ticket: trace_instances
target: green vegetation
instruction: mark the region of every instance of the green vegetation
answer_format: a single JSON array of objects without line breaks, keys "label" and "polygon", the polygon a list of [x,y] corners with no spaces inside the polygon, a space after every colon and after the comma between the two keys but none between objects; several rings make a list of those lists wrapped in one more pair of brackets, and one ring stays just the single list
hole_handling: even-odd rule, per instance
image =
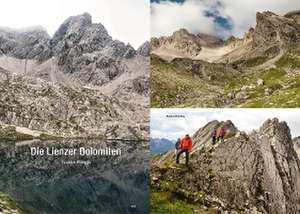
[{"label": "green vegetation", "polygon": [[151,208],[150,213],[153,214],[205,214],[217,214],[216,210],[212,209],[205,209],[200,205],[194,204],[190,204],[186,202],[175,197],[172,193],[168,192],[151,192]]},{"label": "green vegetation", "polygon": [[59,136],[50,135],[46,133],[43,133],[37,138],[43,141],[52,140],[60,140],[64,138]]},{"label": "green vegetation", "polygon": [[184,72],[180,72],[172,65],[162,61],[156,58],[152,58],[152,79],[151,83],[152,87],[151,100],[151,105],[154,107],[164,107],[177,104],[186,101],[188,97],[190,97],[193,91],[201,90],[201,85],[199,79],[195,78],[188,73]]},{"label": "green vegetation", "polygon": [[25,134],[17,132],[16,129],[17,128],[13,126],[1,127],[0,125],[0,141],[17,141],[32,140],[34,137],[30,135]]},{"label": "green vegetation", "polygon": [[[21,209],[17,203],[8,195],[0,192],[0,204],[2,204],[7,210],[14,211],[14,213],[22,213]],[[1,212],[1,207],[0,210]]]},{"label": "green vegetation", "polygon": [[151,107],[161,107],[180,106],[180,104],[192,106],[200,103],[198,102],[204,103],[209,106],[218,106],[221,104],[216,100],[211,100],[213,99],[206,100],[206,96],[219,96],[221,88],[228,80],[233,78],[234,74],[234,70],[221,64],[211,64],[206,62],[196,61],[189,59],[178,59],[169,63],[155,56],[151,56]]},{"label": "green vegetation", "polygon": [[264,63],[267,59],[268,58],[264,56],[261,56],[257,57],[251,58],[245,61],[244,61],[243,65],[247,67],[252,67],[260,65]]},{"label": "green vegetation", "polygon": [[[275,61],[275,67],[269,69],[256,71],[246,74],[236,78],[229,82],[225,89],[226,93],[240,90],[244,86],[254,85],[255,87],[252,89],[247,90],[248,97],[245,102],[233,104],[232,106],[238,105],[240,107],[300,107],[300,94],[299,96],[300,88],[300,57],[300,48],[294,47],[296,48],[290,48],[288,52],[281,57],[276,63]],[[257,80],[262,79],[265,83],[262,85],[257,86]]]},{"label": "green vegetation", "polygon": [[152,188],[151,197],[151,213],[154,214],[179,214],[183,213],[192,214],[196,213],[207,214],[211,214],[216,213],[216,210],[212,208],[204,208],[203,204],[205,203],[204,198],[205,194],[201,192],[197,195],[200,195],[198,202],[191,202],[190,196],[191,194],[189,192],[182,189],[180,183],[173,181],[160,181],[159,189],[155,188]]},{"label": "green vegetation", "polygon": [[[278,45],[273,45],[257,56],[253,56],[246,59],[242,59],[231,64],[197,62],[187,59],[176,59],[171,62],[167,62],[155,56],[151,56],[152,78],[151,107],[222,107],[226,106],[231,107],[300,107],[300,45],[285,47],[286,52],[279,59],[275,58],[280,52]],[[259,66],[272,59],[274,60],[265,66]],[[258,84],[261,79],[263,83]]]},{"label": "green vegetation", "polygon": [[300,46],[297,45],[292,47],[290,46],[288,49],[290,50],[282,56],[275,64],[277,67],[282,68],[295,69],[299,69],[300,67]]},{"label": "green vegetation", "polygon": [[272,68],[267,70],[262,70],[258,72],[252,72],[247,74],[241,75],[241,76],[234,79],[227,84],[225,89],[227,93],[232,92],[230,91],[238,90],[244,86],[254,84],[252,85],[256,85],[258,80],[261,79],[264,81],[264,85],[260,87],[256,87],[256,90],[259,90],[261,88],[271,86],[277,84],[282,80],[285,78],[286,73],[283,69]]}]

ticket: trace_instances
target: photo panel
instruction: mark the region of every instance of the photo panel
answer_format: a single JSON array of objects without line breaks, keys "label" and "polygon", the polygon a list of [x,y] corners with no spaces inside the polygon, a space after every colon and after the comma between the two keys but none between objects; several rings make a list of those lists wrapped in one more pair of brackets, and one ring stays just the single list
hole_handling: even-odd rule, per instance
[{"label": "photo panel", "polygon": [[151,137],[150,141],[151,159],[151,168],[150,172],[151,180],[151,213],[245,213],[298,213],[300,209],[299,203],[300,179],[300,136],[300,124],[298,117],[300,110],[296,109],[248,109],[244,108],[222,109],[185,109],[151,109]]},{"label": "photo panel", "polygon": [[300,49],[299,45],[300,37],[299,29],[300,25],[300,2],[296,0],[287,1],[283,0],[244,1],[224,0],[218,1],[196,0],[152,0],[151,6],[151,107],[158,108],[210,107],[249,107],[264,108],[289,107],[294,108],[300,106],[299,83],[300,60],[299,62]]},{"label": "photo panel", "polygon": [[149,162],[150,158],[149,147],[149,77],[150,73],[149,42],[150,1],[144,0],[93,0],[89,1],[77,0],[72,1],[64,0],[39,1],[35,0],[17,1],[5,1],[1,6],[0,26],[0,214],[108,214],[131,213],[136,214],[149,213]]}]

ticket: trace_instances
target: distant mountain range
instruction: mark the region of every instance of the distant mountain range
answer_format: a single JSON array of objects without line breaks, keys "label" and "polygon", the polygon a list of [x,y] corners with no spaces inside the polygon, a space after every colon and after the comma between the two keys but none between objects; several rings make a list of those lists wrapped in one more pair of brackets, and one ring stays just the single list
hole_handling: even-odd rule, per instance
[{"label": "distant mountain range", "polygon": [[170,150],[175,149],[175,143],[167,139],[163,138],[150,138],[150,150],[151,154],[158,154],[166,152]]},{"label": "distant mountain range", "polygon": [[152,68],[151,83],[151,107],[298,107],[300,103],[299,91],[300,61],[300,11],[296,11],[280,16],[268,11],[263,13],[258,12],[256,16],[257,24],[247,32],[243,39],[231,37],[225,41],[211,35],[201,34],[195,35],[182,28],[170,36],[151,39],[151,64]]}]

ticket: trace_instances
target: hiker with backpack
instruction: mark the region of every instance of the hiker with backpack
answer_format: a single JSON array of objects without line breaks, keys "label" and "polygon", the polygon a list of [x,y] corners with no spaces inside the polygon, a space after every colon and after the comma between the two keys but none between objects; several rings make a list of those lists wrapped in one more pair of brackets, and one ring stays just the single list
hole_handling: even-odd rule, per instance
[{"label": "hiker with backpack", "polygon": [[221,143],[224,143],[224,139],[226,132],[225,128],[223,127],[221,127],[218,134],[218,142],[221,141]]},{"label": "hiker with backpack", "polygon": [[213,145],[215,145],[217,140],[217,129],[214,129],[211,134],[212,142]]},{"label": "hiker with backpack", "polygon": [[180,146],[181,140],[182,139],[178,138],[175,144],[175,155],[177,155],[180,149]]},{"label": "hiker with backpack", "polygon": [[181,141],[180,144],[180,150],[177,154],[176,159],[176,163],[179,164],[179,159],[181,154],[184,153],[185,153],[185,159],[186,157],[185,164],[187,166],[188,166],[189,160],[189,155],[192,149],[192,141],[191,137],[187,134]]}]

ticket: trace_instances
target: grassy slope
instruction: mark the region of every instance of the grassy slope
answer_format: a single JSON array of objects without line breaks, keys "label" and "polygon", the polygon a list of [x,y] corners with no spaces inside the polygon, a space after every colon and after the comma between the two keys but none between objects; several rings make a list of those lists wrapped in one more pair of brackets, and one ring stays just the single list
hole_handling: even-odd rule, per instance
[{"label": "grassy slope", "polygon": [[[300,47],[293,47],[295,48],[290,48],[288,52],[280,59],[276,62],[273,68],[265,70],[261,70],[241,76],[237,78],[230,82],[226,87],[226,91],[230,92],[237,89],[242,87],[243,85],[247,85],[256,84],[257,79],[263,79],[265,83],[263,86],[256,87],[255,89],[249,91],[250,98],[244,103],[238,103],[237,105],[241,107],[299,107],[300,105]],[[271,92],[270,96],[265,94],[265,90],[268,88]]]},{"label": "grassy slope", "polygon": [[180,184],[174,181],[166,181],[160,181],[160,188],[152,187],[151,194],[150,202],[151,206],[150,214],[179,214],[183,213],[188,214],[212,214],[216,213],[216,210],[212,208],[204,208],[204,201],[200,201],[198,202],[192,203],[187,200],[184,195],[185,191],[181,189]]},{"label": "grassy slope", "polygon": [[[212,99],[213,97],[217,97],[221,92],[225,82],[221,82],[220,80],[226,78],[219,73],[222,69],[222,66],[215,66],[215,68],[207,69],[209,74],[212,74],[212,84],[208,84],[207,81],[201,78],[201,73],[196,73],[200,71],[192,72],[183,66],[182,67],[177,64],[164,61],[155,56],[151,56],[151,107],[183,107],[180,105],[197,106],[201,103],[201,105],[210,106],[216,107],[220,105],[218,99]],[[213,75],[211,70],[217,71]]]},{"label": "grassy slope", "polygon": [[[255,85],[255,89],[247,89],[248,98],[245,100],[230,100],[228,104],[218,98],[221,95],[215,92],[222,92],[222,90],[215,90],[216,83],[208,85],[208,81],[204,81],[199,77],[183,70],[172,64],[163,61],[153,56],[151,61],[152,67],[152,82],[151,107],[158,107],[222,107],[226,106],[235,107],[300,107],[300,46],[294,47],[289,47],[287,52],[282,58],[278,60],[272,68],[261,70],[255,70],[255,66],[262,65],[269,57],[255,57],[245,61],[237,62],[244,66],[252,67],[253,72],[246,72],[233,78],[220,78],[222,81],[220,88],[225,84],[223,95],[220,97],[226,97],[227,94],[239,91],[244,85]],[[265,51],[266,56],[270,55],[270,50],[272,50],[272,56],[279,51],[270,48]],[[258,79],[263,79],[265,84],[260,86],[256,83]],[[270,93],[266,95],[265,90],[268,90]]]},{"label": "grassy slope", "polygon": [[194,91],[201,91],[201,80],[190,75],[189,73],[178,71],[175,66],[161,60],[156,57],[152,57],[151,62],[151,67],[152,71],[151,76],[151,106],[156,107],[165,107],[175,105],[181,102],[186,102],[190,95]]}]

